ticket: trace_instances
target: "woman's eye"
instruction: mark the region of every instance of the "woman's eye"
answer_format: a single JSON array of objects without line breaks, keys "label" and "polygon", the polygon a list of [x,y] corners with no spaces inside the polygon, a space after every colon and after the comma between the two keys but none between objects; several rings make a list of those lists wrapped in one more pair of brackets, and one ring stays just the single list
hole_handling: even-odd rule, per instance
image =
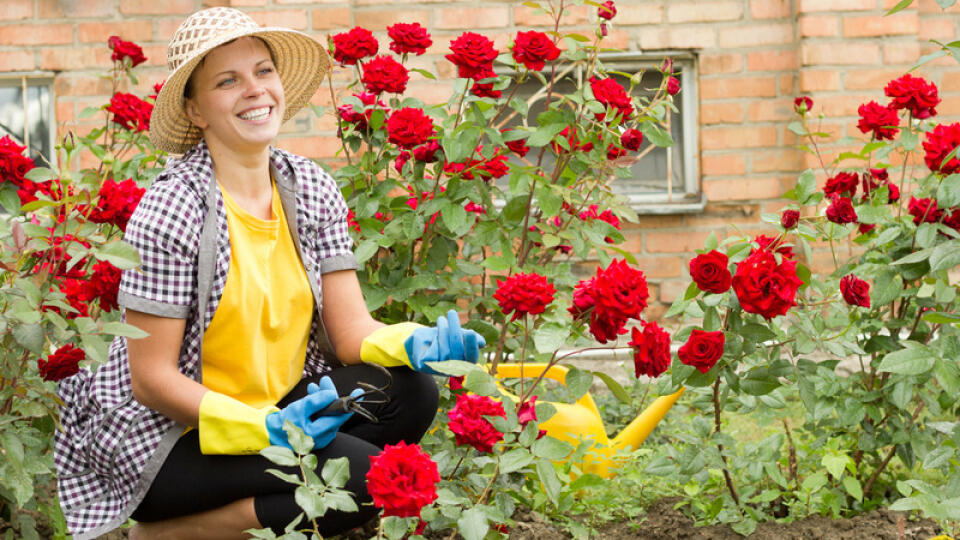
[{"label": "woman's eye", "polygon": [[217,83],[217,86],[220,87],[226,86],[234,81],[234,78],[230,77],[231,78],[227,78],[223,79]]},{"label": "woman's eye", "polygon": [[270,67],[265,67],[267,68],[262,68],[259,73],[262,74],[268,74],[273,72],[274,70],[274,68]]}]

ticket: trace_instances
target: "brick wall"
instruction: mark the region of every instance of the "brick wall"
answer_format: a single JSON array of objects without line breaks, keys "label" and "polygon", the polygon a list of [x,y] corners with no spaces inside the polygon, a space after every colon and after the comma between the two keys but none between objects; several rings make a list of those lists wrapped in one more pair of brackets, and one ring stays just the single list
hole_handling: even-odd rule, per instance
[{"label": "brick wall", "polygon": [[[629,50],[690,49],[698,54],[702,188],[709,198],[704,213],[642,216],[639,224],[628,229],[626,246],[650,278],[654,300],[650,315],[656,316],[685,289],[687,260],[711,232],[723,237],[735,227],[753,234],[767,231],[760,221],[761,213],[777,211],[784,203],[777,198],[794,183],[798,171],[815,164],[812,157],[796,149],[797,139],[786,127],[793,116],[793,97],[807,94],[815,100],[814,113],[827,115],[820,129],[834,134],[863,137],[856,128],[856,106],[871,99],[884,102],[882,87],[936,47],[929,40],[951,41],[958,36],[957,7],[943,12],[934,0],[918,0],[908,9],[892,17],[882,16],[897,0],[620,0],[607,44]],[[87,130],[96,122],[79,118],[84,107],[105,103],[111,88],[97,75],[110,63],[105,41],[112,33],[143,45],[149,59],[136,92],[142,95],[165,76],[165,44],[185,15],[204,6],[229,5],[243,9],[261,23],[298,28],[325,42],[326,36],[359,24],[371,29],[386,43],[385,27],[394,22],[421,22],[434,35],[434,48],[412,62],[449,80],[454,67],[442,58],[449,42],[465,29],[483,32],[503,51],[517,30],[548,27],[550,21],[519,2],[464,2],[385,0],[89,0],[4,0],[0,15],[0,71],[55,71],[56,115],[61,129]],[[331,156],[338,146],[330,114],[318,119],[306,111],[284,126],[280,146],[313,157]],[[937,83],[944,101],[938,109],[945,118],[960,118],[960,69],[952,58],[944,58],[925,65],[918,73]],[[407,93],[435,102],[447,96],[449,81],[432,82],[414,73]],[[574,6],[567,17],[565,30],[590,31],[595,23],[594,7]],[[342,84],[351,74],[339,69],[333,73],[334,84]],[[315,95],[314,104],[330,105],[328,90]],[[826,148],[831,157],[843,148]]]}]

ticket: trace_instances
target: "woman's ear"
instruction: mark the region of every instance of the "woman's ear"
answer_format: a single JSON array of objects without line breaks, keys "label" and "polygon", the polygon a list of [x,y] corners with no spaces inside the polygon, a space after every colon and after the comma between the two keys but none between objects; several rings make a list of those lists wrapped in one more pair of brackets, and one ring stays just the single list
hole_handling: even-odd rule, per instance
[{"label": "woman's ear", "polygon": [[189,120],[201,130],[203,130],[207,127],[208,123],[199,112],[199,107],[194,98],[184,98],[184,110]]}]

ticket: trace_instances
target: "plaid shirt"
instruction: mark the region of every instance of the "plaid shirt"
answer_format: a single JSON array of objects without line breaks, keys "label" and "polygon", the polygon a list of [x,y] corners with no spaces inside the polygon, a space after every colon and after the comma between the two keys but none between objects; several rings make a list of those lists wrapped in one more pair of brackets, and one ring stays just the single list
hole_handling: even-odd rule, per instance
[{"label": "plaid shirt", "polygon": [[[141,501],[168,454],[185,427],[136,401],[133,397],[125,338],[116,338],[110,347],[109,360],[94,371],[86,370],[59,383],[59,394],[65,403],[61,418],[64,429],[55,435],[55,456],[60,502],[70,531],[77,539],[92,538],[122,525]],[[124,307],[155,315],[187,319],[179,360],[180,372],[201,382],[200,353],[203,330],[210,324],[225,286],[230,260],[230,248],[224,204],[218,189],[213,189],[213,162],[203,140],[179,159],[172,159],[140,201],[123,237],[140,252],[141,267],[123,272],[118,299]],[[346,222],[347,206],[333,179],[310,160],[273,148],[269,160],[287,216],[296,216],[296,224],[288,224],[308,276],[316,304],[303,376],[325,372],[324,351],[330,352],[321,320],[320,274],[357,267]],[[206,214],[211,200],[216,202],[216,216]],[[204,303],[204,318],[197,316]]]}]

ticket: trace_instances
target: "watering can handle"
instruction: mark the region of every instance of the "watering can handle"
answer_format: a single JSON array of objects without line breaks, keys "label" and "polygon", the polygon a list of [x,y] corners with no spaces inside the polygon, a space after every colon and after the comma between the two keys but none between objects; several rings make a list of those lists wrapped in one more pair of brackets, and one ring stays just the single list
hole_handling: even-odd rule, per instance
[{"label": "watering can handle", "polygon": [[[504,364],[497,365],[497,370],[496,377],[501,379],[506,378],[535,377],[539,376],[547,368],[548,364],[540,363],[526,363],[522,365],[514,363]],[[566,366],[556,365],[549,366],[544,377],[558,382],[565,385],[565,378],[569,370]]]}]

